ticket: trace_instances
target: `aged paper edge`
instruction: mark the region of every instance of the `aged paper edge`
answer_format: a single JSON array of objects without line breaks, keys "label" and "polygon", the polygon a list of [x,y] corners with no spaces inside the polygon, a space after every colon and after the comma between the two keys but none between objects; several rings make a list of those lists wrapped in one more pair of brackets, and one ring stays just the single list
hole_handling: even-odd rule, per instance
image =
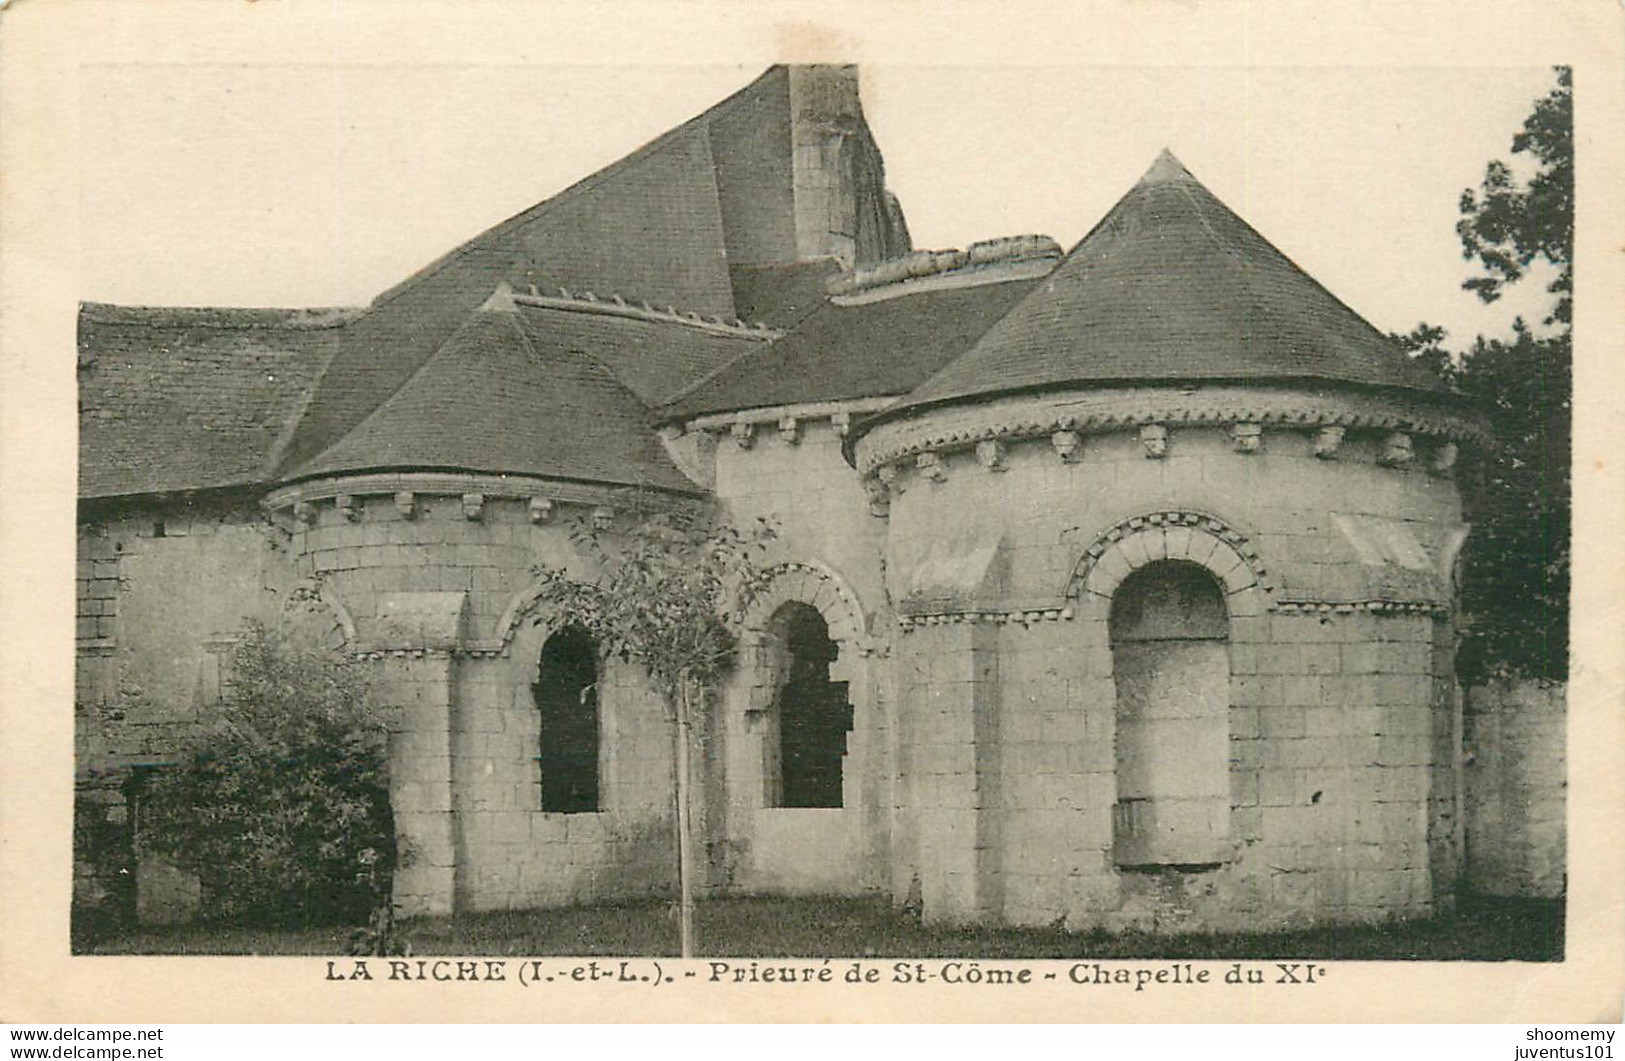
[{"label": "aged paper edge", "polygon": [[[1058,4],[645,3],[472,5],[436,0],[413,5],[16,0],[0,14],[0,164],[8,178],[0,194],[0,313],[4,379],[0,447],[0,726],[0,1006],[6,1019],[34,1021],[642,1021],[745,1020],[892,1021],[1618,1021],[1621,1013],[1625,878],[1621,823],[1625,711],[1621,711],[1621,556],[1612,532],[1622,524],[1620,380],[1611,367],[1625,333],[1621,160],[1622,8],[1612,0],[1567,0],[1531,7],[1509,2],[1338,5],[1145,2],[1075,8]],[[674,986],[662,992],[545,995],[517,988],[410,983],[344,990],[323,982],[321,959],[68,956],[72,754],[72,582],[75,463],[73,349],[78,266],[77,70],[86,63],[433,62],[437,63],[752,64],[813,60],[930,64],[1525,66],[1567,63],[1576,67],[1578,205],[1577,265],[1575,666],[1570,689],[1570,876],[1567,960],[1561,963],[1335,963],[1335,979],[1312,992],[1258,987],[1242,997],[1212,987],[1132,994],[1053,984],[1017,994],[911,987],[733,989]]]}]

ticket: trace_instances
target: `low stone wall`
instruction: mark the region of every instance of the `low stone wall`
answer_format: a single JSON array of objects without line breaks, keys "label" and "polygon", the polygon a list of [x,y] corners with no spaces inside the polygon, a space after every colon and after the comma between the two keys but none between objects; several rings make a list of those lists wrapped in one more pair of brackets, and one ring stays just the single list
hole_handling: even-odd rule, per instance
[{"label": "low stone wall", "polygon": [[1468,765],[1465,771],[1466,831],[1466,884],[1470,890],[1485,895],[1540,899],[1560,898],[1566,892],[1566,685],[1500,681],[1467,689],[1465,697],[1464,742]]}]

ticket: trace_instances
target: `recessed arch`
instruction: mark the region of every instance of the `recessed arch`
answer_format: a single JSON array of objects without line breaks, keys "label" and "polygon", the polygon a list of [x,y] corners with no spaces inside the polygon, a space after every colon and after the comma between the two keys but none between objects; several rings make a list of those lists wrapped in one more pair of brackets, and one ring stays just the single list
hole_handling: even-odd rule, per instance
[{"label": "recessed arch", "polygon": [[753,597],[745,613],[743,642],[747,649],[761,646],[769,635],[772,619],[784,604],[798,602],[815,609],[827,625],[829,637],[841,650],[832,670],[832,679],[857,682],[858,661],[871,655],[874,648],[863,609],[845,580],[824,565],[804,560],[779,563],[768,570],[766,586]]},{"label": "recessed arch", "polygon": [[1123,868],[1210,865],[1225,861],[1229,834],[1229,619],[1224,586],[1208,569],[1189,560],[1161,558],[1136,569],[1117,586],[1111,602],[1108,626],[1113,662],[1116,801],[1113,814],[1114,860]]},{"label": "recessed arch", "polygon": [[1158,510],[1119,521],[1097,535],[1083,551],[1068,578],[1064,595],[1079,602],[1080,618],[1106,621],[1116,589],[1134,572],[1152,563],[1167,560],[1187,562],[1208,570],[1223,588],[1230,617],[1258,615],[1267,609],[1275,588],[1261,556],[1248,536],[1217,516],[1190,510]]}]

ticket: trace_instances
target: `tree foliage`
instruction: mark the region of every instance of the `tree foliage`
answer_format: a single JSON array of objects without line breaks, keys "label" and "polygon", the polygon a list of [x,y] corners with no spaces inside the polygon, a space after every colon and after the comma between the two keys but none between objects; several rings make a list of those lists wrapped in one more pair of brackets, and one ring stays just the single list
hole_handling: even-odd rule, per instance
[{"label": "tree foliage", "polygon": [[1566,679],[1568,659],[1571,495],[1573,167],[1571,71],[1559,66],[1552,91],[1538,101],[1512,143],[1512,153],[1530,156],[1534,171],[1523,180],[1506,161],[1489,162],[1480,189],[1463,191],[1457,228],[1465,258],[1477,261],[1480,270],[1462,285],[1488,304],[1499,299],[1507,286],[1523,280],[1538,259],[1557,271],[1547,288],[1553,297],[1542,335],[1518,318],[1510,338],[1479,338],[1457,357],[1448,350],[1444,330],[1424,323],[1396,340],[1487,415],[1495,443],[1462,477],[1464,501],[1473,530],[1464,555],[1463,605],[1467,630],[1457,667],[1468,680],[1507,674],[1552,681]]},{"label": "tree foliage", "polygon": [[1459,388],[1461,367],[1458,359],[1446,346],[1447,333],[1444,328],[1421,322],[1411,332],[1404,334],[1390,333],[1390,338],[1413,358],[1453,389]]},{"label": "tree foliage", "polygon": [[606,654],[642,667],[656,684],[668,705],[676,705],[685,684],[711,685],[732,666],[744,610],[765,582],[766,574],[759,561],[773,532],[763,522],[747,533],[725,523],[661,513],[643,519],[623,533],[611,534],[589,525],[577,526],[570,534],[590,562],[595,575],[578,579],[559,569],[537,568],[543,584],[539,601],[583,627]]},{"label": "tree foliage", "polygon": [[1555,88],[1538,102],[1512,141],[1513,155],[1529,155],[1537,169],[1527,180],[1520,180],[1509,163],[1498,160],[1489,162],[1479,191],[1464,190],[1460,205],[1462,217],[1457,226],[1465,257],[1478,260],[1483,272],[1463,284],[1487,303],[1498,299],[1506,285],[1520,281],[1537,258],[1548,262],[1558,273],[1548,287],[1555,297],[1547,324],[1568,325],[1572,316],[1572,256],[1574,227],[1572,75],[1568,67],[1557,67]]},{"label": "tree foliage", "polygon": [[1480,337],[1464,359],[1462,390],[1488,412],[1498,448],[1478,461],[1476,473],[1465,480],[1464,498],[1473,530],[1464,558],[1463,607],[1470,623],[1460,668],[1470,678],[1509,674],[1559,682],[1567,677],[1571,546],[1571,347],[1568,331],[1540,338],[1519,320],[1510,341]]},{"label": "tree foliage", "polygon": [[234,646],[219,715],[197,727],[177,765],[158,771],[149,783],[142,802],[142,841],[199,877],[204,890],[204,916],[284,926],[364,922],[385,895],[397,857],[387,778],[387,723],[358,665],[284,640],[258,624],[250,624]]}]

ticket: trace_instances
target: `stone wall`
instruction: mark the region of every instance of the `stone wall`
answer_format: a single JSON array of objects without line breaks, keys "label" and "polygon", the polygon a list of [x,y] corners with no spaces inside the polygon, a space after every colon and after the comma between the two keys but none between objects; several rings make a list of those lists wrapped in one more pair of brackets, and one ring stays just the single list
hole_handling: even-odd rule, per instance
[{"label": "stone wall", "polygon": [[[600,812],[554,815],[540,811],[539,720],[532,696],[545,629],[557,620],[535,604],[535,564],[583,570],[567,528],[576,520],[632,518],[609,504],[561,503],[556,511],[527,497],[379,493],[350,495],[330,492],[268,519],[250,504],[134,508],[80,525],[78,702],[79,830],[87,837],[131,837],[124,787],[131,764],[165,763],[183,735],[220,697],[221,665],[245,619],[308,632],[330,646],[373,660],[379,694],[396,711],[391,750],[392,803],[406,860],[396,879],[397,898],[407,914],[567,903],[649,894],[671,886],[671,727],[659,697],[625,665],[607,665],[603,676]],[[140,866],[134,904],[145,920],[174,920],[194,912],[196,885],[148,858]],[[120,886],[87,861],[75,868],[84,901],[109,901]],[[109,855],[106,875],[118,876],[121,862]]]},{"label": "stone wall", "polygon": [[[1561,841],[1547,842],[1560,793],[1524,798],[1539,778],[1561,777],[1561,723],[1550,702],[1501,696],[1469,717],[1465,740],[1479,757],[1466,779],[1459,768],[1463,736],[1448,610],[1461,515],[1447,464],[1392,460],[1388,433],[1348,431],[1328,453],[1314,428],[1191,425],[1002,441],[918,454],[866,484],[840,452],[848,416],[829,410],[735,418],[686,450],[739,526],[766,517],[779,531],[766,560],[775,577],[747,617],[739,668],[702,708],[696,740],[696,827],[707,889],[772,892],[887,892],[900,903],[918,897],[929,919],[1161,931],[1240,930],[1423,915],[1448,903],[1462,868],[1462,785],[1471,799],[1469,870],[1485,887],[1549,893],[1561,876]],[[658,895],[672,887],[672,724],[661,700],[633,668],[607,662],[600,675],[599,810],[565,815],[541,810],[540,723],[532,691],[546,634],[565,620],[536,605],[536,564],[587,571],[569,536],[573,521],[633,519],[607,490],[549,499],[521,484],[446,483],[439,490],[309,483],[274,501],[270,523],[250,507],[132,510],[82,527],[80,549],[80,771],[160,759],[176,733],[219,696],[218,658],[248,616],[287,625],[295,599],[319,598],[316,625],[373,664],[397,719],[391,767],[397,827],[409,854],[396,893],[408,914],[551,905]],[[1118,684],[1109,616],[1117,589],[1132,572],[1166,559],[1204,567],[1224,594],[1228,688],[1219,851],[1205,864],[1127,865],[1119,847]],[[817,608],[839,650],[829,679],[845,683],[854,710],[839,809],[768,807],[763,718],[776,694],[772,615],[791,600]],[[141,714],[108,729],[103,709],[123,683],[147,690]],[[94,825],[119,827],[116,790],[81,801]],[[150,892],[149,917],[173,913]],[[140,873],[157,890],[163,866]]]},{"label": "stone wall", "polygon": [[[1353,436],[1333,460],[1315,456],[1312,432],[1272,430],[1246,451],[1224,427],[1169,427],[1154,455],[1136,430],[1090,436],[1062,454],[1047,441],[943,453],[891,477],[886,575],[905,627],[895,646],[900,715],[898,833],[902,853],[897,875],[919,876],[930,918],[1170,931],[1245,929],[1422,915],[1449,900],[1459,861],[1456,699],[1449,664],[1450,624],[1423,591],[1447,594],[1459,515],[1453,483],[1424,468],[1382,467],[1379,438]],[[1112,595],[1131,569],[1168,558],[1203,564],[1227,590],[1230,670],[1228,856],[1213,867],[1131,871],[1113,861],[1116,693],[1107,617]],[[1402,570],[1393,551],[1414,545],[1431,570]],[[1359,596],[1373,586],[1386,587],[1387,599]]]},{"label": "stone wall", "polygon": [[1471,891],[1486,895],[1538,899],[1559,899],[1566,893],[1566,686],[1504,681],[1469,688],[1465,697],[1466,885]]},{"label": "stone wall", "polygon": [[397,830],[410,852],[397,880],[397,898],[409,914],[577,903],[650,894],[671,887],[672,726],[655,691],[621,664],[606,664],[600,688],[600,801],[597,813],[543,813],[540,799],[539,716],[532,696],[545,632],[563,619],[534,604],[537,564],[584,575],[587,563],[569,538],[573,524],[599,519],[609,529],[636,514],[604,502],[539,506],[526,497],[418,492],[314,499],[293,539],[297,556],[354,618],[358,651],[377,658],[384,687],[402,715],[391,763]]},{"label": "stone wall", "polygon": [[[869,515],[866,495],[840,450],[845,427],[826,411],[819,417],[777,417],[727,430],[706,453],[711,457],[716,493],[736,526],[747,527],[760,517],[770,520],[778,536],[766,559],[778,574],[748,618],[740,664],[718,698],[713,726],[721,769],[710,783],[704,834],[714,854],[714,886],[747,891],[853,893],[883,889],[888,883],[893,742],[881,645],[874,636],[886,608],[880,574],[882,522]],[[819,609],[840,651],[829,678],[846,683],[855,718],[843,767],[843,807],[837,810],[766,807],[763,765],[770,728],[763,719],[776,692],[768,630],[777,606],[797,600]]]},{"label": "stone wall", "polygon": [[137,828],[129,807],[131,768],[170,762],[186,729],[206,717],[221,696],[222,669],[236,636],[249,619],[273,625],[283,622],[295,576],[285,537],[263,519],[252,504],[235,499],[207,499],[185,504],[130,504],[86,513],[77,530],[77,668],[75,689],[76,811],[75,902],[85,908],[110,904],[154,922],[189,918],[198,902],[196,883],[147,852],[136,854]]},{"label": "stone wall", "polygon": [[599,810],[595,813],[544,813],[539,766],[540,719],[532,695],[547,626],[522,629],[507,656],[461,661],[453,686],[458,710],[452,732],[451,763],[458,852],[457,909],[471,910],[549,906],[633,898],[668,892],[674,881],[672,728],[663,702],[634,668],[611,660],[602,666],[598,696],[600,727]]}]

